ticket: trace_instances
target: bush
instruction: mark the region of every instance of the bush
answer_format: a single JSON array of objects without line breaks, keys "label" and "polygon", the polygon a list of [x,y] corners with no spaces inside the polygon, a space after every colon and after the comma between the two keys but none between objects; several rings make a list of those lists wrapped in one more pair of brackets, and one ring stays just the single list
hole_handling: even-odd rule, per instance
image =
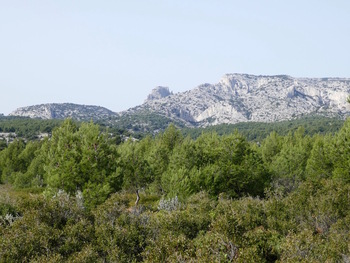
[{"label": "bush", "polygon": [[89,217],[82,208],[78,206],[76,200],[65,193],[61,192],[51,199],[46,198],[42,196],[37,196],[19,201],[19,208],[23,216],[16,220],[8,227],[2,230],[2,235],[0,235],[0,258],[6,262],[18,262],[34,260],[41,262],[47,260],[66,259],[71,255],[82,250],[85,244],[91,243],[94,238],[94,230],[92,222]]}]

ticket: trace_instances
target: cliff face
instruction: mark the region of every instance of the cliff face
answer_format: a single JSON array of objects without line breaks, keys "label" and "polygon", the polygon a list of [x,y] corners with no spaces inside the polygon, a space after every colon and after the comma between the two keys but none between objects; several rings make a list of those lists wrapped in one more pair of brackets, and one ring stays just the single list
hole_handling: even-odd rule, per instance
[{"label": "cliff face", "polygon": [[270,76],[260,76],[244,74],[227,74],[216,84],[203,84],[189,91],[149,100],[140,106],[129,110],[122,114],[136,114],[146,110],[167,116],[171,118],[181,120],[190,126],[205,126],[226,123],[233,123],[253,121],[256,122],[269,122],[290,119],[307,114],[317,114],[329,116],[337,116],[344,117],[349,115],[350,111],[350,105],[345,101],[350,93],[350,79],[334,78],[294,78],[286,75]]}]

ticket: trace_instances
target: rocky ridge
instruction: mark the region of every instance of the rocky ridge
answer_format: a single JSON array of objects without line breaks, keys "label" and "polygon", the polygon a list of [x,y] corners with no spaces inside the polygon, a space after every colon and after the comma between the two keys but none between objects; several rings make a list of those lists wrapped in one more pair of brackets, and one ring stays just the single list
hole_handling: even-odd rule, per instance
[{"label": "rocky ridge", "polygon": [[350,105],[346,102],[350,92],[350,79],[344,78],[295,78],[286,75],[266,76],[243,74],[225,74],[217,84],[203,84],[191,90],[174,94],[166,87],[156,86],[143,104],[119,113],[115,113],[103,107],[72,104],[68,103],[58,104],[45,104],[21,108],[11,113],[12,116],[25,116],[34,118],[53,119],[51,118],[62,119],[69,117],[79,120],[101,120],[112,119],[116,125],[121,119],[125,124],[128,120],[139,123],[131,125],[142,125],[140,116],[158,115],[190,127],[198,126],[203,127],[225,123],[232,124],[242,122],[270,122],[293,119],[312,114],[344,118],[350,115]]},{"label": "rocky ridge", "polygon": [[8,115],[11,116],[18,116],[34,118],[49,119],[59,119],[72,118],[81,121],[100,120],[106,119],[110,117],[116,117],[117,113],[114,112],[102,107],[98,106],[86,105],[82,105],[70,103],[47,103],[49,104],[44,104],[25,107],[19,108]]},{"label": "rocky ridge", "polygon": [[244,74],[225,74],[217,84],[203,84],[191,90],[156,99],[149,99],[143,104],[121,114],[136,114],[143,111],[149,111],[164,115],[173,119],[184,121],[187,126],[207,126],[225,123],[252,122],[271,122],[291,119],[310,114],[344,117],[349,116],[350,106],[346,100],[350,92],[350,79],[342,78],[294,78],[286,75],[266,76],[260,76]]}]

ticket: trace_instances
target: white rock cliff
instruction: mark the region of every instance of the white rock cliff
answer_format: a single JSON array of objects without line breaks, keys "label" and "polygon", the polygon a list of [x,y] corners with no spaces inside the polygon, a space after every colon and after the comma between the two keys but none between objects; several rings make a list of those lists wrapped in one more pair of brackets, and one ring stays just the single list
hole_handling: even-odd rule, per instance
[{"label": "white rock cliff", "polygon": [[290,119],[309,114],[315,114],[344,117],[349,116],[350,106],[346,100],[350,93],[350,79],[342,78],[294,78],[286,75],[268,76],[260,76],[244,74],[225,74],[217,84],[203,84],[189,91],[178,93],[171,96],[160,96],[147,99],[143,105],[127,111],[128,114],[146,110],[158,113],[176,119],[184,121],[188,126],[205,126],[226,123],[251,122],[270,122]]}]

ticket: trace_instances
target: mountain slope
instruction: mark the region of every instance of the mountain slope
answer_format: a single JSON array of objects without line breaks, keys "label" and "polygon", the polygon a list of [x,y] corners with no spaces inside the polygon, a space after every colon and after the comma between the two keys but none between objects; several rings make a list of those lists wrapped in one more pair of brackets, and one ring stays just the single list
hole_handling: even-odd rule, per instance
[{"label": "mountain slope", "polygon": [[192,90],[175,94],[168,93],[167,96],[149,99],[143,104],[122,113],[122,115],[131,115],[146,111],[154,112],[178,120],[183,121],[189,126],[206,126],[227,123],[233,123],[253,121],[258,122],[271,122],[290,119],[309,114],[344,117],[349,115],[350,107],[345,100],[350,92],[350,79],[336,78],[294,78],[286,75],[270,76],[260,76],[244,74],[227,74],[216,84],[203,84]]},{"label": "mountain slope", "polygon": [[350,114],[350,106],[346,100],[350,91],[350,79],[340,78],[294,78],[286,75],[268,76],[260,76],[244,74],[227,74],[216,84],[203,84],[191,90],[174,94],[166,87],[156,87],[143,104],[120,113],[115,113],[103,107],[72,104],[68,103],[58,104],[45,104],[21,108],[14,111],[9,115],[48,119],[63,119],[69,117],[78,120],[95,120],[113,125],[121,125],[127,129],[148,130],[157,130],[159,125],[163,126],[170,122],[175,122],[181,126],[196,127],[205,127],[220,124],[233,124],[243,122],[272,122],[293,119],[308,115],[319,115],[344,118]]},{"label": "mountain slope", "polygon": [[19,108],[8,115],[13,116],[19,116],[35,118],[48,119],[59,119],[72,118],[76,120],[83,121],[107,119],[111,117],[116,117],[117,114],[105,108],[99,106],[83,105],[68,103],[52,103],[48,104],[44,104],[25,107]]}]

